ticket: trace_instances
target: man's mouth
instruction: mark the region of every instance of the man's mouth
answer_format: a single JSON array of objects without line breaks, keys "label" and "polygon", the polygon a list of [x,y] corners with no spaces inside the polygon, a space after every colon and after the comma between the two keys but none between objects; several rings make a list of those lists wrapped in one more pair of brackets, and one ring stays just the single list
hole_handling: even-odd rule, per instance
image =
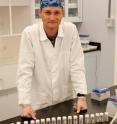
[{"label": "man's mouth", "polygon": [[47,23],[53,23],[53,24],[58,22],[53,21],[50,21],[50,22]]}]

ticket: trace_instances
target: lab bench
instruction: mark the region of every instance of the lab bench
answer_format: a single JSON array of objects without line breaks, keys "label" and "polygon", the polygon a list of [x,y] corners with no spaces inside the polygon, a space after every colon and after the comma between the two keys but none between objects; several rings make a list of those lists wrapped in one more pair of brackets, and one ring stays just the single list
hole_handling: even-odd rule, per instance
[{"label": "lab bench", "polygon": [[[74,99],[72,99],[67,101],[66,101],[58,104],[47,107],[36,111],[37,113],[37,117],[38,119],[55,117],[60,117],[67,116],[80,115],[76,113],[73,109],[73,105]],[[102,112],[106,112],[107,102],[107,100],[105,100],[100,102],[93,100],[90,98],[90,94],[89,93],[86,97],[87,102],[88,110],[86,113],[82,113],[82,115],[89,114],[94,114]],[[7,124],[16,123],[17,121],[22,122],[22,120],[20,116],[15,116],[17,117],[6,119],[8,120],[0,121],[0,124]],[[117,86],[114,86],[108,89],[110,89],[111,96],[114,95],[115,95],[115,89],[117,89]]]}]

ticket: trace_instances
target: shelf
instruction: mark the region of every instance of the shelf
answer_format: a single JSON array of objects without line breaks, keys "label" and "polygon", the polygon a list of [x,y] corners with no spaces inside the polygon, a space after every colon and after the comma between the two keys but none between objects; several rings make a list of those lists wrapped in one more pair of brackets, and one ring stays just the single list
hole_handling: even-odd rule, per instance
[{"label": "shelf", "polygon": [[81,19],[77,17],[65,17],[64,20],[67,21],[74,22],[72,23],[82,22],[82,17]]},{"label": "shelf", "polygon": [[4,83],[2,84],[4,85],[0,85],[0,89],[3,88],[10,88],[15,86],[16,68],[17,67],[13,66],[18,64],[19,54],[19,50],[21,37],[21,33],[24,29],[24,28],[32,23],[34,19],[34,0],[0,0],[0,84]]},{"label": "shelf", "polygon": [[0,35],[0,38],[11,37],[21,36],[21,34],[11,34],[13,35],[7,34],[9,35]]},{"label": "shelf", "polygon": [[69,3],[68,6],[68,8],[78,8],[77,4],[75,3]]},{"label": "shelf", "polygon": [[37,2],[35,5],[35,9],[39,9],[39,5],[40,6]]},{"label": "shelf", "polygon": [[11,0],[11,6],[29,6],[29,2],[30,4],[29,0]]},{"label": "shelf", "polygon": [[68,0],[69,3],[77,3],[78,0]]},{"label": "shelf", "polygon": [[69,8],[68,11],[68,17],[72,17],[70,18],[74,17],[78,17],[78,9],[76,8]]},{"label": "shelf", "polygon": [[0,0],[0,6],[9,6],[9,0]]},{"label": "shelf", "polygon": [[23,30],[24,28],[30,24],[31,24],[32,18],[31,14],[29,13],[33,12],[30,10],[32,10],[31,5],[30,6],[32,0],[31,1],[27,0],[0,0],[0,16],[1,14],[0,23],[0,29],[3,29],[1,30],[0,31],[0,36],[1,38],[3,34],[3,37],[11,35],[12,36],[14,34],[20,34]]},{"label": "shelf", "polygon": [[30,24],[31,16],[30,18],[29,7],[21,7],[23,8],[14,6],[12,8],[12,30],[13,32],[11,33],[15,34],[19,33],[18,34],[22,32],[24,28]]},{"label": "shelf", "polygon": [[[11,5],[14,6],[28,6],[30,2],[28,1],[30,0],[11,0]],[[10,3],[9,0],[0,0],[0,6],[9,6]]]}]

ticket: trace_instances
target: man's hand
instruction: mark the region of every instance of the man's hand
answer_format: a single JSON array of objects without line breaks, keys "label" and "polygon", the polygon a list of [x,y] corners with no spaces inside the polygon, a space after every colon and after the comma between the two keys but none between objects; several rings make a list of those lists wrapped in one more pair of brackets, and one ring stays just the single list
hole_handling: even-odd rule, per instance
[{"label": "man's hand", "polygon": [[75,102],[74,105],[74,109],[78,110],[77,111],[78,114],[81,110],[87,110],[87,106],[86,97],[79,97],[76,104]]},{"label": "man's hand", "polygon": [[22,115],[22,117],[33,118],[35,121],[36,117],[36,114],[33,110],[31,106],[32,105],[25,105],[27,106],[23,106],[22,111],[21,117]]}]

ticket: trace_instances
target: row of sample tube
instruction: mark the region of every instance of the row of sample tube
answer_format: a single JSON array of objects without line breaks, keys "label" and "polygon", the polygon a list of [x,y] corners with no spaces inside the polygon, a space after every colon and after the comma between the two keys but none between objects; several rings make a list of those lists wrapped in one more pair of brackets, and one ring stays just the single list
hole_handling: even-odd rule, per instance
[{"label": "row of sample tube", "polygon": [[[16,124],[108,124],[109,119],[108,114],[108,112],[105,112],[103,113],[89,114],[81,115],[65,116],[59,117],[45,118],[46,119],[42,118],[44,119],[31,120],[30,122],[26,121],[22,122],[24,123],[18,122],[17,121]],[[11,124],[15,124],[15,123],[11,123]]]}]

